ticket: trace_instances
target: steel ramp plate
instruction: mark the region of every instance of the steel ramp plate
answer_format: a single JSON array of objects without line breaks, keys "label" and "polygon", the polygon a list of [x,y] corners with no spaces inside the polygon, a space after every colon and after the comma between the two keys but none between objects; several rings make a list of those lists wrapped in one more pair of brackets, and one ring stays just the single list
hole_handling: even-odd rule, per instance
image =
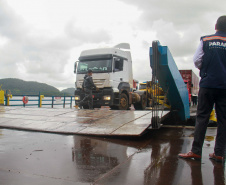
[{"label": "steel ramp plate", "polygon": [[[147,128],[151,126],[152,111],[121,111],[104,109],[96,110],[88,110],[66,109],[39,108],[9,107],[0,106],[0,128],[9,128],[22,130],[26,130],[57,133],[64,134],[77,134],[88,135],[111,136],[140,136]],[[162,115],[166,114],[170,111],[164,111]]]}]

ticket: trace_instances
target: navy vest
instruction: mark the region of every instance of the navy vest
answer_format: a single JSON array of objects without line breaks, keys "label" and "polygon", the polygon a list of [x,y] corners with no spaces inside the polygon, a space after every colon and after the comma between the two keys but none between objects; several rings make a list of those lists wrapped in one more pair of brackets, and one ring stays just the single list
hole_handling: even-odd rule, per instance
[{"label": "navy vest", "polygon": [[226,33],[218,31],[215,34],[207,36],[201,37],[201,39],[203,42],[203,48],[204,54],[202,60],[202,66],[200,70],[200,76],[201,78],[200,83],[200,87],[226,89]]}]

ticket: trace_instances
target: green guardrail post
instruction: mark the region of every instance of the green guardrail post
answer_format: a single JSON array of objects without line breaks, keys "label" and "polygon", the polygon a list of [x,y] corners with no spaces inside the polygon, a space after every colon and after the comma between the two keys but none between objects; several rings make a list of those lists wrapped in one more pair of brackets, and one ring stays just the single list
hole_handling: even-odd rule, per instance
[{"label": "green guardrail post", "polygon": [[70,104],[70,108],[72,108],[72,95],[71,97]]},{"label": "green guardrail post", "polygon": [[38,107],[40,107],[40,97],[41,99],[40,95],[40,91],[39,92],[38,104]]},{"label": "green guardrail post", "polygon": [[64,99],[63,108],[65,108],[65,100],[66,102],[65,96],[65,92],[64,94]]},{"label": "green guardrail post", "polygon": [[52,96],[52,107],[53,109],[54,100],[54,96]]}]

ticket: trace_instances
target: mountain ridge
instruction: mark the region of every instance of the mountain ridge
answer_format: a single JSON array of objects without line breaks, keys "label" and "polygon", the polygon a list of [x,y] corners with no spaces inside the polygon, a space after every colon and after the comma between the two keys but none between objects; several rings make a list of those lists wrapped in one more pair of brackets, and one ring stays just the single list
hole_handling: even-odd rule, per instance
[{"label": "mountain ridge", "polygon": [[0,87],[2,84],[2,90],[10,90],[12,95],[38,95],[39,93],[39,91],[42,95],[49,96],[73,96],[74,94],[73,89],[76,89],[74,88],[68,88],[61,91],[53,86],[47,84],[34,81],[27,81],[16,78],[3,78],[5,79],[0,79]]}]

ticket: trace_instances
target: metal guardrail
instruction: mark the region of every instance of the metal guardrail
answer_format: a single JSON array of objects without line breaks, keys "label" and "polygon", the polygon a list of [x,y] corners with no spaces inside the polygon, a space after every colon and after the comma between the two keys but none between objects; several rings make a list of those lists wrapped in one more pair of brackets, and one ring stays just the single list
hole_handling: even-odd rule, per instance
[{"label": "metal guardrail", "polygon": [[[40,107],[47,106],[51,106],[52,108],[57,105],[62,105],[64,109],[68,104],[72,109],[72,104],[73,98],[74,96],[53,96],[47,96],[41,95],[40,91],[38,95],[27,94],[19,95],[13,95],[13,98],[16,98],[14,99],[12,99],[12,95],[8,95],[7,92],[4,99],[4,105],[7,106],[24,106],[22,107],[31,106],[36,106]],[[24,97],[28,97],[28,102],[30,103],[27,103],[24,101],[23,100]],[[11,103],[14,102],[19,102],[18,104],[16,103]],[[32,99],[36,97],[38,99]],[[46,99],[47,98],[49,99]]]}]

